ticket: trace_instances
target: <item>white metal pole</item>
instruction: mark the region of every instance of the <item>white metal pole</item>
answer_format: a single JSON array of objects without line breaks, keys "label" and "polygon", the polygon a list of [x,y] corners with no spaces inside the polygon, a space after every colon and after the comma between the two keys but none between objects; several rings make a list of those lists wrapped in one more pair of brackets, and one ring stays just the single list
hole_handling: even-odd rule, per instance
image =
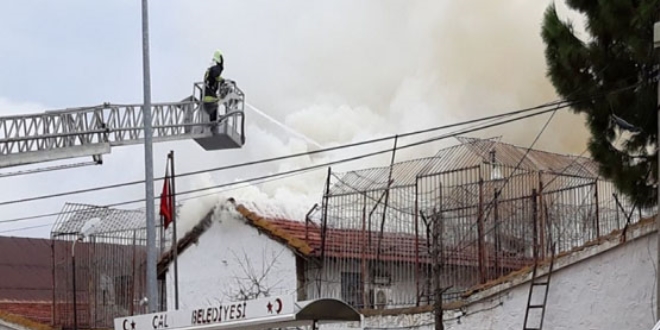
[{"label": "white metal pole", "polygon": [[148,15],[148,0],[142,0],[142,31],[143,53],[143,84],[144,100],[143,109],[145,165],[146,214],[147,242],[147,265],[146,270],[148,309],[150,314],[156,312],[158,300],[157,293],[156,254],[155,237],[156,239],[154,200],[153,174],[152,127],[150,73],[149,50]]}]

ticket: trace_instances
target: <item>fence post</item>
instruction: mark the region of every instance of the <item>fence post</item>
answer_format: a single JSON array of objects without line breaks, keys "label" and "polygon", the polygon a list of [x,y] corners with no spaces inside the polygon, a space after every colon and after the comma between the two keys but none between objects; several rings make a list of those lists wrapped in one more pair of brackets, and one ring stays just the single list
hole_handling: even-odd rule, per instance
[{"label": "fence post", "polygon": [[595,208],[595,219],[596,239],[600,241],[600,236],[599,209],[599,205],[598,184],[598,179],[594,179],[594,188]]},{"label": "fence post", "polygon": [[[132,259],[131,272],[132,270],[131,278],[132,280],[130,284],[130,293],[131,301],[129,302],[130,306],[130,314],[131,316],[135,315],[135,306],[134,304],[136,296],[135,283],[136,281],[138,271],[137,268],[137,230],[135,229],[133,230],[132,249]],[[136,297],[142,299],[141,294]]]},{"label": "fence post", "polygon": [[441,257],[442,243],[440,238],[442,233],[441,230],[441,214],[434,208],[431,219],[433,240],[433,254],[432,258],[433,262],[433,269],[432,267],[434,290],[434,312],[435,330],[444,330],[443,319],[443,314],[442,299],[443,289],[441,286],[441,278],[442,262]]},{"label": "fence post", "polygon": [[52,290],[51,319],[51,326],[55,326],[57,319],[58,321],[58,316],[57,312],[58,312],[57,306],[56,291],[59,286],[56,283],[56,248],[57,248],[55,239],[51,239],[51,254],[52,268],[51,272],[52,278],[51,277]]},{"label": "fence post", "polygon": [[419,306],[421,298],[420,295],[420,271],[419,248],[419,216],[418,218],[419,210],[419,177],[416,177],[415,184],[415,192],[414,219],[415,223],[414,227],[415,233],[415,278],[416,300],[416,306]]},{"label": "fence post", "polygon": [[616,193],[614,193],[612,194],[615,200],[616,205],[615,206],[616,213],[615,215],[616,225],[617,223],[616,228],[617,230],[621,229],[620,222],[619,209],[619,205],[618,198]]},{"label": "fence post", "polygon": [[[366,286],[369,281],[367,272],[366,249],[366,230],[367,232],[366,223],[366,212],[367,192],[364,192],[363,198],[362,221],[362,231],[360,236],[361,244],[361,269],[362,283]],[[369,298],[369,290],[363,290],[363,308],[368,308]]]},{"label": "fence post", "polygon": [[493,199],[494,205],[493,212],[494,222],[493,220],[494,230],[495,252],[494,261],[494,265],[497,278],[498,277],[503,275],[502,269],[501,271],[499,262],[501,252],[500,231],[500,227],[498,207],[498,193],[497,188],[494,188],[494,194]]},{"label": "fence post", "polygon": [[322,287],[324,267],[325,255],[325,248],[327,228],[327,217],[329,200],[331,175],[332,175],[331,167],[328,167],[327,174],[325,189],[325,193],[323,197],[322,204],[322,210],[321,233],[321,260],[319,272],[317,279],[317,289],[318,295],[320,298],[322,291]]},{"label": "fence post", "polygon": [[543,181],[542,177],[543,173],[541,170],[539,173],[539,184],[538,203],[538,207],[540,211],[539,222],[539,241],[540,255],[541,259],[545,259],[546,255],[546,231],[545,233],[546,225],[546,221],[544,209],[543,190]]},{"label": "fence post", "polygon": [[483,184],[484,182],[482,178],[480,178],[479,183],[479,197],[478,217],[477,222],[478,238],[478,259],[479,273],[480,283],[485,283],[486,279],[485,251],[484,240],[484,217],[483,202],[484,198],[483,193]]},{"label": "fence post", "polygon": [[532,189],[532,215],[533,223],[532,227],[533,229],[533,248],[534,262],[538,262],[539,255],[538,250],[539,250],[538,245],[539,238],[538,237],[538,207],[537,198],[538,194],[536,189]]}]

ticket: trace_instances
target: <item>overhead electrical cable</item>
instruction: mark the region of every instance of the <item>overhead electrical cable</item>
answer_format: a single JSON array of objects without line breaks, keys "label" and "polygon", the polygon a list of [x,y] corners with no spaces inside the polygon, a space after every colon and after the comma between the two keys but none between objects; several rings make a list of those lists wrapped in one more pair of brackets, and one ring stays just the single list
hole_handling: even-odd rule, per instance
[{"label": "overhead electrical cable", "polygon": [[[307,156],[314,154],[390,140],[397,137],[406,137],[489,120],[505,118],[524,113],[533,112],[522,116],[472,128],[446,134],[397,147],[397,150],[409,148],[456,136],[489,128],[521,120],[551,112],[555,114],[557,110],[567,108],[580,101],[571,102],[559,100],[542,105],[501,114],[483,117],[453,124],[441,126],[370,140],[311,151],[249,162],[178,174],[176,177],[181,177],[265,163],[296,157]],[[198,192],[224,188],[241,184],[257,182],[284,177],[316,170],[333,165],[357,160],[391,152],[391,148],[387,149],[306,167],[233,182],[194,189],[175,193],[178,195],[187,195]],[[144,180],[130,182],[61,193],[27,198],[13,201],[0,202],[0,205],[7,205],[62,196],[85,193],[143,183]],[[0,224],[61,215],[72,212],[57,212],[39,215],[4,220],[0,220]],[[107,204],[99,207],[107,208],[144,202],[144,198],[134,200]],[[634,85],[617,89],[603,95],[620,92],[637,87],[639,83]],[[198,198],[206,195],[195,196],[187,199]],[[557,106],[550,109],[544,109],[550,106]],[[549,125],[548,121],[542,131]],[[538,140],[538,135],[533,144]],[[163,177],[157,179],[162,181]]]},{"label": "overhead electrical cable", "polygon": [[[387,141],[395,138],[395,135],[326,148],[281,156],[228,165],[206,169],[175,174],[175,178],[184,177],[202,174],[212,172],[222,171],[249,166],[263,164],[278,161],[328,152],[375,143]],[[0,202],[0,206],[66,196],[119,188],[139,184],[143,184],[146,180],[137,180],[133,181],[94,187],[51,194],[24,198],[20,199]],[[526,113],[539,110],[539,106],[522,110],[470,120],[452,124],[446,125],[400,134],[397,136],[400,138],[422,134],[440,130],[462,126],[478,122],[509,117],[517,114]],[[534,116],[552,111],[552,109],[545,109],[535,113]],[[163,180],[165,177],[156,177],[154,181]],[[561,107],[568,107],[568,105],[564,105]]]}]

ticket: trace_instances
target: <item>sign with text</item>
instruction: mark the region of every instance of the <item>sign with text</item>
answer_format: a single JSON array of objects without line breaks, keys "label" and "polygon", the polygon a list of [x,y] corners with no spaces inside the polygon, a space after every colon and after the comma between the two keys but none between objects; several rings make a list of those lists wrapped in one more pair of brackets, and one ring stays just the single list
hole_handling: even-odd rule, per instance
[{"label": "sign with text", "polygon": [[294,300],[292,296],[278,296],[246,301],[221,303],[216,305],[207,305],[192,309],[171,311],[116,318],[114,321],[114,330],[157,330],[185,328],[214,324],[226,324],[234,322],[261,319],[265,319],[282,315],[292,315],[294,312]]}]

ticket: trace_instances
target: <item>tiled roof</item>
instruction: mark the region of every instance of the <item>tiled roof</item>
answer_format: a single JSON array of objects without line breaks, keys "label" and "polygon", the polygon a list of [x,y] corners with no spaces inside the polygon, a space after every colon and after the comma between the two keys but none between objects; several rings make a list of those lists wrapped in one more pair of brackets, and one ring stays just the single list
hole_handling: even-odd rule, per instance
[{"label": "tiled roof", "polygon": [[[426,251],[427,242],[425,238],[409,234],[395,233],[383,233],[381,238],[379,232],[371,232],[354,229],[344,229],[328,228],[325,234],[326,239],[323,243],[320,227],[312,222],[308,223],[293,220],[265,217],[251,211],[239,204],[236,208],[251,224],[267,234],[272,238],[282,242],[303,255],[311,257],[321,257],[324,249],[323,257],[346,259],[358,259],[362,258],[373,260],[418,263],[431,263],[431,257]],[[445,263],[468,266],[477,266],[478,260],[476,246],[464,246],[454,250],[448,249],[444,251]],[[532,262],[523,258],[500,255],[499,261],[502,267],[509,268],[519,268]],[[495,256],[492,245],[486,243],[487,262],[494,263]]]},{"label": "tiled roof", "polygon": [[[380,241],[380,253],[378,253],[379,232],[366,232],[356,229],[344,229],[328,228],[325,234],[326,240],[322,239],[321,228],[313,222],[307,223],[293,220],[261,215],[230,199],[238,212],[246,219],[248,224],[253,226],[273,239],[286,245],[298,254],[308,257],[324,257],[344,259],[358,259],[363,258],[371,260],[391,261],[408,263],[431,263],[430,256],[425,252],[427,243],[424,237],[416,237],[410,234],[394,233],[384,233]],[[474,266],[478,264],[476,246],[467,246],[453,251],[449,249],[444,251],[445,262],[449,264]],[[199,238],[210,226],[213,212],[209,212],[195,227],[178,242],[179,253],[183,252],[188,246],[196,242]],[[526,260],[519,257],[508,257],[501,255],[499,261],[501,266],[507,268],[519,268],[528,264],[532,260]],[[159,274],[163,271],[172,258],[169,252],[161,257],[159,264]],[[494,263],[495,256],[492,250],[492,245],[486,244],[487,262]],[[416,247],[420,248],[416,255]]]},{"label": "tiled roof", "polygon": [[305,223],[291,220],[267,218],[249,210],[242,205],[237,205],[236,210],[248,220],[248,223],[263,231],[272,238],[280,241],[296,251],[304,255],[311,255],[320,245],[316,244],[320,239],[317,228],[316,232],[315,239],[306,237],[306,228]]}]

